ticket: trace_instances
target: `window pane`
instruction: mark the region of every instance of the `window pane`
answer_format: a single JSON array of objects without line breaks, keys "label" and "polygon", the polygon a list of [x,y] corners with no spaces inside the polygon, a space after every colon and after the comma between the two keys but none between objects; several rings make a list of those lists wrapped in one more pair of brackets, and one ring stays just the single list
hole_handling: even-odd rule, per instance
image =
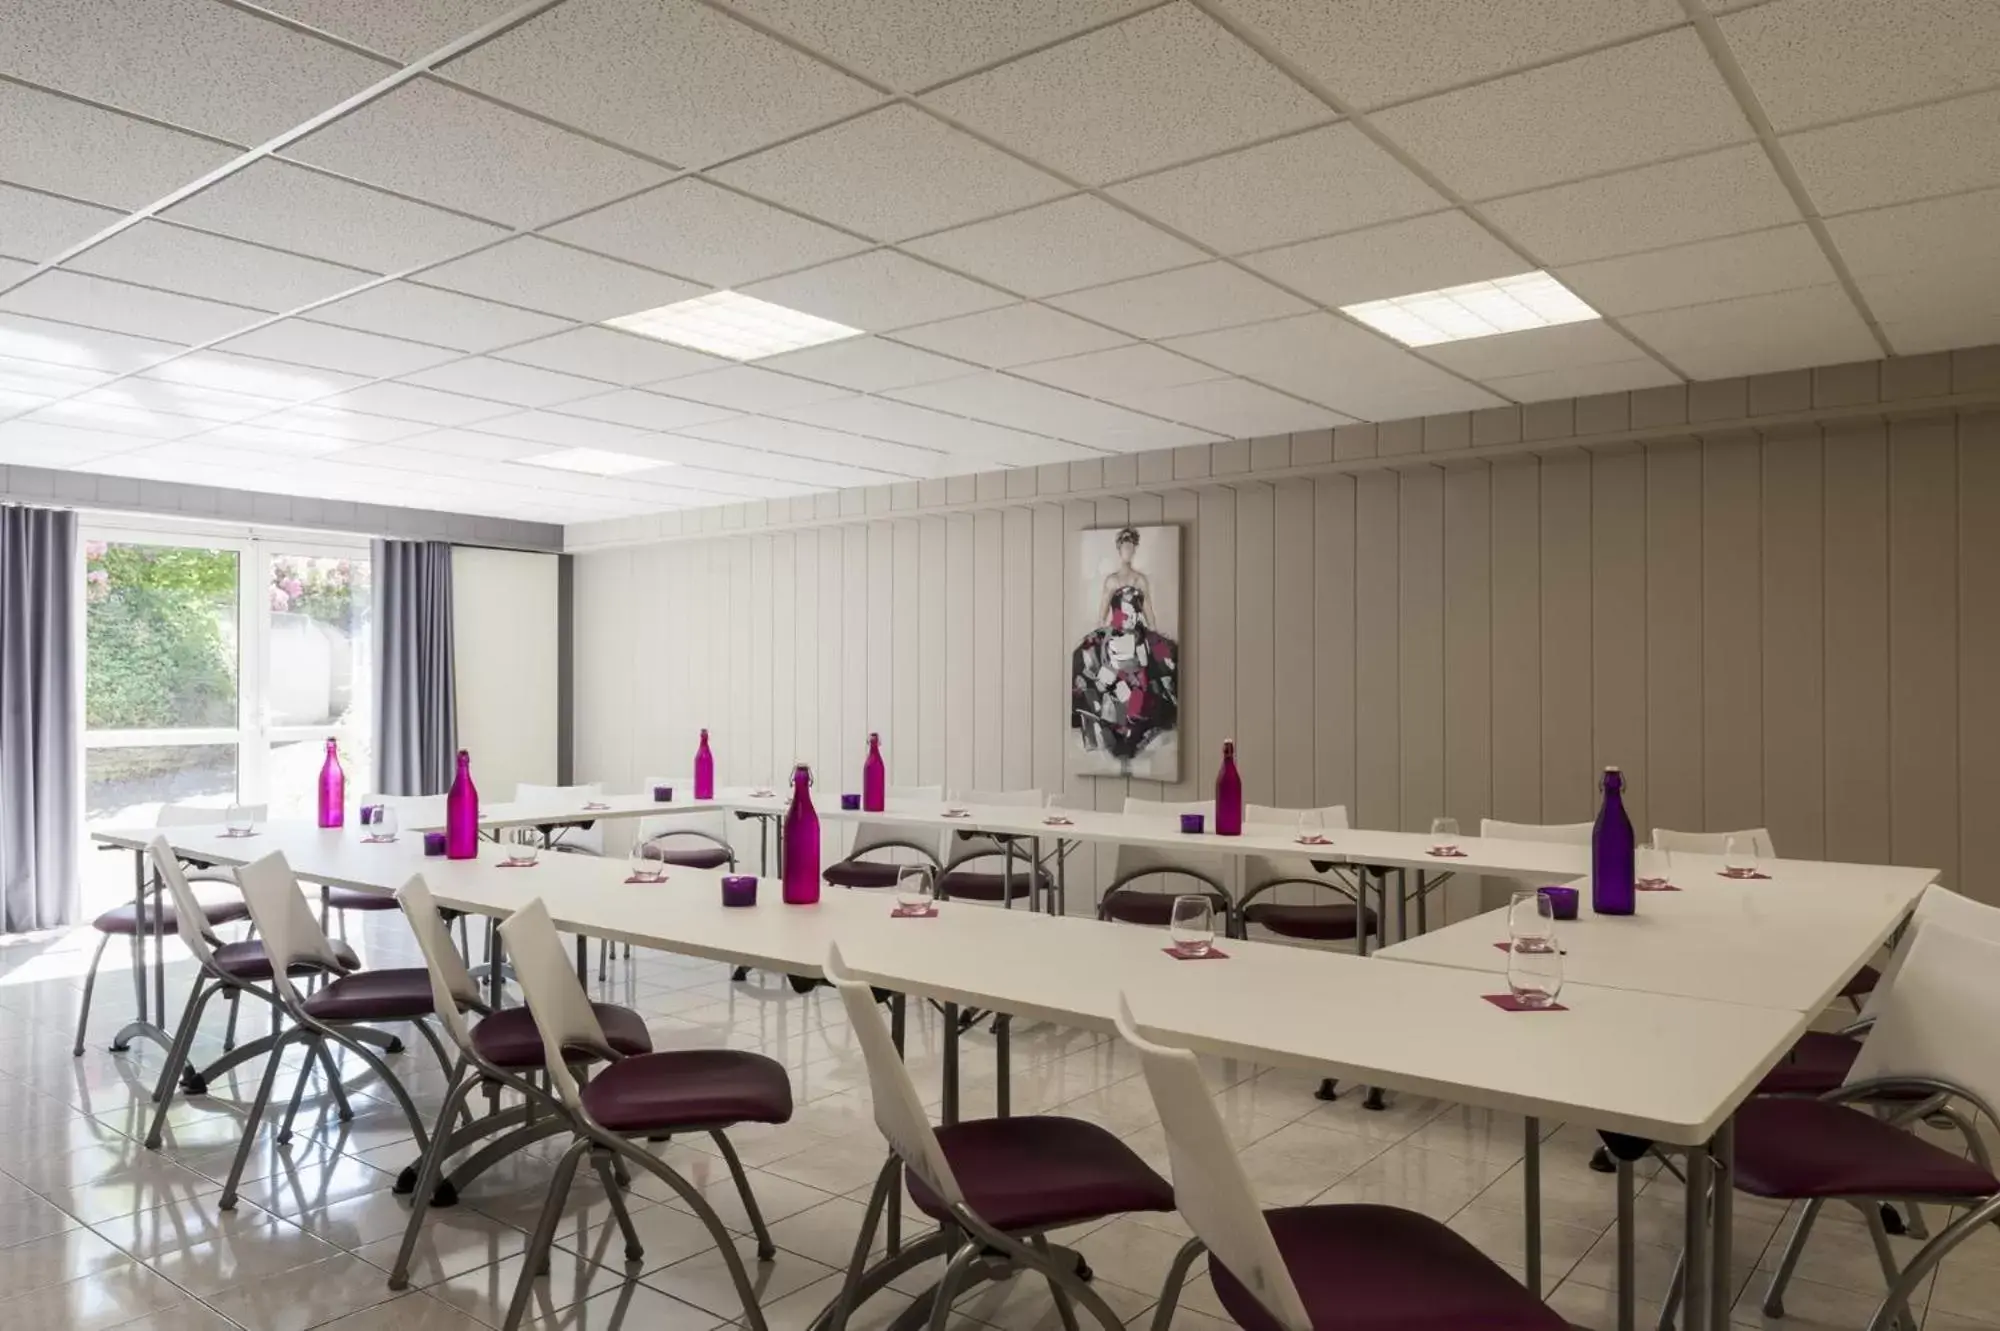
[{"label": "window pane", "polygon": [[319,725],[365,729],[370,678],[370,566],[368,560],[279,554],[271,557],[269,654],[265,676],[265,721],[272,727]]},{"label": "window pane", "polygon": [[[267,797],[272,819],[300,819],[316,817],[319,773],[324,762],[325,734],[308,738],[272,740],[266,772]],[[348,808],[357,807],[363,796],[375,793],[372,759],[367,732],[346,732],[337,735]]]},{"label": "window pane", "polygon": [[238,664],[237,607],[238,557],[235,551],[97,541],[85,542],[87,611],[86,728],[93,730],[237,726]]},{"label": "window pane", "polygon": [[237,798],[237,746],[232,743],[124,748],[87,748],[85,754],[86,820],[105,826],[150,826],[162,804],[190,804],[225,808]]}]

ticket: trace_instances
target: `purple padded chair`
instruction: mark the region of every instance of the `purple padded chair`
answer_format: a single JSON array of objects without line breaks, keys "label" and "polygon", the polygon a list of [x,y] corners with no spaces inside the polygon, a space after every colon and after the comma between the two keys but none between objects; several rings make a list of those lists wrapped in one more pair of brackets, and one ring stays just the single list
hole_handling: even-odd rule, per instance
[{"label": "purple padded chair", "polygon": [[[697,1188],[638,1142],[685,1133],[705,1133],[714,1141],[729,1168],[757,1239],[760,1262],[776,1254],[747,1177],[724,1130],[741,1122],[781,1124],[790,1120],[793,1104],[789,1080],[782,1065],[761,1054],[724,1048],[621,1055],[573,971],[547,909],[538,898],[498,926],[542,1044],[542,1061],[576,1140],[562,1157],[529,1243],[502,1331],[516,1331],[526,1313],[537,1277],[546,1272],[550,1246],[579,1163],[589,1154],[600,1170],[623,1161],[643,1168],[670,1186],[715,1238],[742,1301],[749,1331],[767,1331],[763,1315],[732,1235]],[[592,1061],[605,1064],[589,1082],[580,1084],[571,1067]],[[628,1259],[641,1256],[635,1232],[625,1227]]]},{"label": "purple padded chair", "polygon": [[[969,1120],[933,1129],[870,986],[852,978],[835,946],[823,969],[840,994],[867,1066],[876,1121],[891,1151],[873,1190],[829,1331],[842,1331],[855,1305],[922,1261],[948,1253],[952,1257],[936,1289],[929,1326],[941,1331],[972,1270],[996,1252],[1046,1278],[1066,1327],[1074,1327],[1073,1302],[1079,1301],[1111,1331],[1124,1331],[1117,1314],[1079,1276],[1075,1256],[1050,1248],[1046,1231],[1139,1211],[1165,1212],[1174,1209],[1173,1188],[1123,1142],[1098,1125],[1069,1117],[1035,1116]],[[952,1250],[945,1232],[907,1247],[872,1270],[866,1269],[877,1223],[905,1168],[911,1199],[928,1217],[970,1238]]]},{"label": "purple padded chair", "polygon": [[[825,867],[822,880],[831,885],[856,889],[894,889],[900,869],[914,863],[937,871],[941,866],[936,842],[927,846],[900,827],[863,821],[857,825],[848,857]],[[887,797],[898,802],[937,804],[943,799],[942,787],[889,787]],[[886,852],[894,852],[888,858],[875,858]]]},{"label": "purple padded chair", "polygon": [[[1150,846],[1118,843],[1112,880],[1099,893],[1098,918],[1149,927],[1166,927],[1170,922],[1175,892],[1155,890],[1141,884],[1160,877],[1193,879],[1211,902],[1216,918],[1224,922],[1226,934],[1235,935],[1236,909],[1227,884],[1232,867],[1228,857],[1196,851],[1169,853]],[[1129,816],[1158,816],[1165,827],[1177,815],[1199,813],[1211,827],[1214,819],[1214,801],[1169,805],[1128,797],[1122,811]]]},{"label": "purple padded chair", "polygon": [[[1380,914],[1367,905],[1367,870],[1299,860],[1250,855],[1245,862],[1246,888],[1237,911],[1244,937],[1252,924],[1290,940],[1316,943],[1354,941],[1359,955],[1367,953],[1369,935],[1378,932]],[[1304,811],[1252,805],[1245,810],[1248,821],[1283,826],[1295,825]],[[1349,825],[1346,806],[1336,805],[1317,809],[1326,832],[1345,831]],[[1266,898],[1286,887],[1304,888],[1310,893],[1331,893],[1336,900],[1283,901]]]},{"label": "purple padded chair", "polygon": [[[1000,837],[974,830],[955,832],[945,839],[946,863],[936,882],[937,899],[1000,903],[1010,908],[1015,900],[1053,900],[1055,885],[1052,875],[1034,860],[1032,838]],[[972,792],[965,797],[972,806],[998,806],[1037,810],[1044,806],[1043,792],[1034,789],[1000,792]]]}]

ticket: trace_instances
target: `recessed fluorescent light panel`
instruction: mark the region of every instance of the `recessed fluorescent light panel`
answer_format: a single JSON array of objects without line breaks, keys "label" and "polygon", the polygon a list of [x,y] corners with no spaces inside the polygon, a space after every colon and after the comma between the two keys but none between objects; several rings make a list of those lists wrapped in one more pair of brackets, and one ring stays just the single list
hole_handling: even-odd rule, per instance
[{"label": "recessed fluorescent light panel", "polygon": [[519,464],[601,476],[613,476],[674,465],[659,459],[590,448],[567,448],[545,454],[515,459]]},{"label": "recessed fluorescent light panel", "polygon": [[719,292],[604,321],[606,326],[739,361],[748,361],[861,335],[861,330],[732,291]]},{"label": "recessed fluorescent light panel", "polygon": [[1535,272],[1342,307],[1342,312],[1410,347],[1425,346],[1595,319],[1602,317],[1546,272]]}]

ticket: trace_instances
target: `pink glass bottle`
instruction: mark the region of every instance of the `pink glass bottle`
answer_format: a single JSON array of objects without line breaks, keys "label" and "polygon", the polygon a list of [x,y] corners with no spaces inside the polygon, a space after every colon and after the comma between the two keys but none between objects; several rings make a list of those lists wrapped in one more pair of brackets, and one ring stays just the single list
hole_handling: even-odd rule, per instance
[{"label": "pink glass bottle", "polygon": [[698,800],[712,800],[714,796],[714,761],[710,746],[708,732],[704,727],[701,731],[693,768],[694,798]]},{"label": "pink glass bottle", "polygon": [[787,905],[815,905],[820,900],[820,843],[818,819],[810,797],[811,775],[808,766],[802,763],[795,766],[791,802],[785,819],[783,837],[782,898]]},{"label": "pink glass bottle", "polygon": [[344,825],[344,772],[339,759],[336,738],[329,737],[326,743],[326,752],[318,783],[318,825],[322,828],[338,828]]},{"label": "pink glass bottle", "polygon": [[449,859],[474,859],[478,854],[479,796],[470,774],[468,751],[460,750],[457,755],[455,775],[447,795],[446,854]]},{"label": "pink glass bottle", "polygon": [[871,732],[869,736],[868,747],[862,770],[862,807],[864,811],[881,812],[885,810],[886,794],[886,771],[880,748],[879,734]]},{"label": "pink glass bottle", "polygon": [[1244,803],[1241,780],[1235,761],[1235,748],[1233,739],[1225,739],[1223,746],[1222,762],[1215,782],[1215,833],[1225,836],[1238,836],[1242,834]]}]

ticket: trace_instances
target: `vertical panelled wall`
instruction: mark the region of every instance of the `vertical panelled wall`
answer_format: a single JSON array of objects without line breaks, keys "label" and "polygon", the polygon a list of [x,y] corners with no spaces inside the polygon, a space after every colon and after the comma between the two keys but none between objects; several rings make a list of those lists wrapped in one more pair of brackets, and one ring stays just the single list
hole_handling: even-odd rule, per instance
[{"label": "vertical panelled wall", "polygon": [[[1599,767],[1624,766],[1638,825],[1718,829],[1764,824],[1787,855],[1930,864],[1972,894],[2000,901],[2000,885],[1957,874],[2000,789],[2000,414],[1822,427],[1310,478],[1148,488],[1117,497],[1035,502],[617,548],[578,556],[577,776],[623,782],[685,770],[698,726],[712,728],[725,780],[775,780],[795,758],[814,765],[823,799],[856,787],[866,731],[883,733],[893,782],[979,789],[1036,786],[1109,809],[1128,797],[1190,799],[1206,794],[1223,737],[1236,737],[1250,799],[1283,805],[1346,804],[1357,825],[1422,829],[1435,814],[1553,822],[1589,819]],[[1185,763],[1177,785],[1064,778],[1067,641],[1061,604],[1076,530],[1157,521],[1184,524]]]}]

